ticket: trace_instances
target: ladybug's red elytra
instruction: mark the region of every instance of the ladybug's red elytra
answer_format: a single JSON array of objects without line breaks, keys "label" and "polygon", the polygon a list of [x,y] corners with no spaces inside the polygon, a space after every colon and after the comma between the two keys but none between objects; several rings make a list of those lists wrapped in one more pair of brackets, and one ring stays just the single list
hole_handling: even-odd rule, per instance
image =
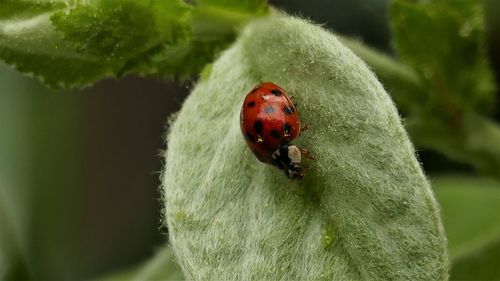
[{"label": "ladybug's red elytra", "polygon": [[263,82],[254,87],[247,95],[243,103],[240,118],[240,123],[242,132],[248,145],[252,151],[260,161],[275,166],[283,171],[291,179],[300,179],[304,176],[301,164],[301,154],[310,157],[307,150],[301,149],[289,143],[301,133],[301,125],[299,115],[294,104],[284,90],[280,87],[270,82]]}]

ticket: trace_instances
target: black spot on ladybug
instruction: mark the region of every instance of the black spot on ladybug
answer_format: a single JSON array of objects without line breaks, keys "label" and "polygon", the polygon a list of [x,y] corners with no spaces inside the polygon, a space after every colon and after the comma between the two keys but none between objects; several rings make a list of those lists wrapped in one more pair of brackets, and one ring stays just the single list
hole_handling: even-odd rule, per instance
[{"label": "black spot on ladybug", "polygon": [[284,170],[285,166],[279,161],[278,160],[273,158],[272,160],[272,164],[277,167],[281,170]]},{"label": "black spot on ladybug", "polygon": [[247,103],[247,107],[251,107],[250,108],[255,106],[255,102],[253,101]]},{"label": "black spot on ladybug", "polygon": [[259,120],[257,120],[256,122],[255,120],[254,127],[255,131],[259,134],[261,134],[263,130],[263,122]]},{"label": "black spot on ladybug", "polygon": [[272,90],[271,91],[274,96],[281,96],[282,93],[278,90],[277,89],[274,89]]},{"label": "black spot on ladybug", "polygon": [[270,114],[268,113],[273,113],[275,110],[273,106],[267,106],[264,108],[264,112]]},{"label": "black spot on ladybug", "polygon": [[290,124],[286,123],[283,125],[284,135],[286,136],[290,136],[290,132],[292,127]]},{"label": "black spot on ladybug", "polygon": [[271,136],[277,139],[279,139],[281,137],[279,132],[275,130],[272,130],[270,133]]},{"label": "black spot on ladybug", "polygon": [[294,109],[292,107],[288,106],[284,106],[283,110],[286,114],[290,115],[294,113]]},{"label": "black spot on ladybug", "polygon": [[247,139],[252,142],[254,142],[255,141],[253,136],[248,132],[246,134]]}]

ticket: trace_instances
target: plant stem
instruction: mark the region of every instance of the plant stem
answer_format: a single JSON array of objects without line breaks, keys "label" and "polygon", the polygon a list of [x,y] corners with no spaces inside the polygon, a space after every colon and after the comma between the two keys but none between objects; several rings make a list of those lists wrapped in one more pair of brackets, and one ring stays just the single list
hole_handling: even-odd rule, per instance
[{"label": "plant stem", "polygon": [[198,40],[211,40],[218,39],[222,36],[226,35],[229,36],[233,36],[236,29],[246,22],[255,17],[255,14],[236,10],[225,7],[220,8],[213,6],[198,6],[193,11],[193,24],[192,28],[195,36]]}]

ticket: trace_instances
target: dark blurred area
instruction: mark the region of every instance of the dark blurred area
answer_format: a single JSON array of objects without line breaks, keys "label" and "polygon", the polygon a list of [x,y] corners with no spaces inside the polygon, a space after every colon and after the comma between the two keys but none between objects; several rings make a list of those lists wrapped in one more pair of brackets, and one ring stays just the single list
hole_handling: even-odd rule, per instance
[{"label": "dark blurred area", "polygon": [[[36,279],[82,279],[116,268],[134,264],[154,254],[155,246],[165,242],[164,230],[159,231],[160,206],[158,189],[161,166],[160,150],[164,148],[163,137],[166,120],[171,113],[178,110],[188,90],[174,83],[167,83],[131,77],[119,81],[107,80],[81,92],[57,92],[46,89],[34,80],[24,77],[7,67],[1,66],[0,118],[2,145],[0,149],[0,177],[7,190],[3,199],[13,205],[25,203],[26,222],[12,222],[26,229],[22,244],[29,246],[24,249],[32,260],[26,261]],[[14,269],[14,279],[23,279],[23,273],[18,277]]]},{"label": "dark blurred area", "polygon": [[[499,80],[500,82],[500,19],[498,16],[500,13],[500,5],[499,1],[495,0],[484,0],[486,7],[485,12],[487,23],[486,28],[487,26],[488,41],[489,49],[489,53],[497,83],[497,85],[500,85]],[[496,108],[495,113],[496,120],[500,120],[500,110],[498,106],[499,102],[497,98],[497,104]],[[499,96],[497,91],[497,97]]]},{"label": "dark blurred area", "polygon": [[[20,241],[12,241],[12,249],[2,249],[19,254],[19,264],[29,268],[29,273],[12,267],[8,277],[19,280],[31,277],[47,280],[72,280],[92,278],[111,271],[137,264],[151,256],[167,239],[160,222],[159,179],[162,167],[161,150],[166,148],[163,139],[167,118],[179,109],[193,82],[176,83],[129,77],[119,81],[107,80],[83,91],[75,92],[50,91],[33,79],[23,76],[5,65],[0,66],[0,191],[4,201],[9,202],[25,221],[6,212],[0,220],[21,230]],[[277,0],[270,3],[292,14],[303,16],[324,25],[336,32],[359,38],[369,45],[386,52],[391,52],[387,12],[387,0],[334,0],[291,1]],[[490,52],[498,80],[500,72],[500,1],[487,0],[488,35]],[[419,155],[427,172],[460,171],[469,172],[470,167],[453,163],[435,152],[420,151]],[[496,110],[496,117],[500,121],[500,111]]]},{"label": "dark blurred area", "polygon": [[323,0],[302,1],[294,0],[289,1],[285,0],[275,0],[269,2],[273,5],[291,14],[310,19],[316,23],[323,24],[335,32],[360,38],[365,42],[376,48],[387,52],[391,52],[390,41],[390,34],[388,22],[388,0],[337,0],[333,1]]}]

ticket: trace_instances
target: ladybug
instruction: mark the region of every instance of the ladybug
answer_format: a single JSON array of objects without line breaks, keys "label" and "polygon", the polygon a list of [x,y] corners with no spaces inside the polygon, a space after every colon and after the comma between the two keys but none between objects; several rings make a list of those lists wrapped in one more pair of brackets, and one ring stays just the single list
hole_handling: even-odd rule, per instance
[{"label": "ladybug", "polygon": [[240,120],[241,130],[249,147],[255,155],[260,161],[274,166],[283,171],[288,178],[293,179],[302,179],[304,175],[301,163],[301,156],[302,154],[311,159],[309,151],[290,144],[301,132],[301,124],[299,116],[294,104],[290,98],[282,88],[277,85],[270,82],[263,82],[254,87],[246,96],[243,103],[240,115]]}]

